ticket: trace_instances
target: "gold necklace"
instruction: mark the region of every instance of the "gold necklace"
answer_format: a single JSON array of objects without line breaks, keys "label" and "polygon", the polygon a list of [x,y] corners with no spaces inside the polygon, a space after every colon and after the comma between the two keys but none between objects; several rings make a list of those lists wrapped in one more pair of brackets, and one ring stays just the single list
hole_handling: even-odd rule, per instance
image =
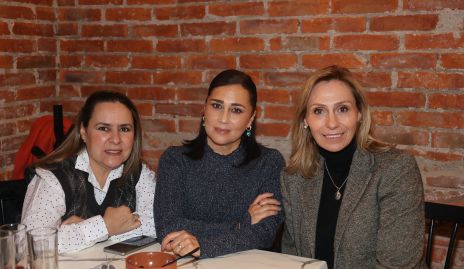
[{"label": "gold necklace", "polygon": [[337,186],[332,178],[327,166],[326,162],[324,162],[324,165],[328,175],[333,185],[336,189],[337,190],[335,194],[335,198],[337,201],[341,199],[342,195],[340,191],[340,190],[345,184],[347,182],[348,176],[346,178],[343,182],[339,187]]}]

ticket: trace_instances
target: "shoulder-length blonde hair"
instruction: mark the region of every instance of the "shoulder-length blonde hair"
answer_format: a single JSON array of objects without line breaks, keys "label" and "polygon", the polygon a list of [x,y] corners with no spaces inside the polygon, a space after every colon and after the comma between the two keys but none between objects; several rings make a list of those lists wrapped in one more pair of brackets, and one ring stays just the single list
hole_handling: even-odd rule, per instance
[{"label": "shoulder-length blonde hair", "polygon": [[123,181],[130,176],[137,175],[142,163],[141,155],[142,147],[141,121],[137,109],[130,99],[122,93],[111,91],[98,91],[90,95],[87,99],[84,105],[78,114],[73,127],[70,131],[67,137],[57,149],[48,155],[34,163],[32,166],[47,169],[51,168],[55,164],[61,162],[66,159],[77,154],[86,147],[80,135],[80,127],[88,128],[87,127],[97,104],[109,102],[114,103],[118,102],[124,105],[131,113],[133,119],[134,129],[134,142],[132,150],[127,160],[125,161],[122,175]]},{"label": "shoulder-length blonde hair", "polygon": [[299,173],[305,178],[312,178],[320,165],[318,148],[309,128],[304,129],[304,122],[307,112],[307,105],[312,91],[319,82],[325,81],[338,80],[348,85],[355,99],[356,106],[362,116],[356,132],[357,147],[372,152],[378,152],[385,151],[391,148],[391,145],[376,139],[373,135],[373,125],[368,104],[366,99],[362,91],[362,87],[349,70],[338,66],[333,65],[316,71],[308,79],[299,99],[296,103],[295,116],[292,125],[291,141],[292,145],[292,150],[286,172],[292,174]]}]

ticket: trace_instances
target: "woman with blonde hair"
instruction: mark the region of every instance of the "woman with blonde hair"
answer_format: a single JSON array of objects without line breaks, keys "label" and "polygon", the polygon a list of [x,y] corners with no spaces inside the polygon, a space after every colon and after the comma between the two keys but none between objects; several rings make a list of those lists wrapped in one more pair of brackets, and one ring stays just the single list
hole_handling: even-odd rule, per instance
[{"label": "woman with blonde hair", "polygon": [[423,250],[424,230],[423,191],[420,173],[414,158],[404,154],[392,146],[375,138],[368,104],[359,83],[347,69],[336,66],[331,66],[312,73],[296,105],[295,116],[292,128],[292,151],[288,165],[281,179],[281,183],[285,216],[285,228],[282,244],[282,252],[325,260],[330,268],[416,268],[420,266]]}]

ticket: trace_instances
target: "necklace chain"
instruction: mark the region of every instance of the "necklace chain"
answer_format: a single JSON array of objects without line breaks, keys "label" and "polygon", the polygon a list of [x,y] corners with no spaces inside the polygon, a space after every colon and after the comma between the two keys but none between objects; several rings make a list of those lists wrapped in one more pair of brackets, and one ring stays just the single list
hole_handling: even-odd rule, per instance
[{"label": "necklace chain", "polygon": [[327,166],[326,162],[324,162],[324,165],[328,175],[333,185],[337,190],[335,194],[335,198],[336,200],[340,200],[342,195],[340,191],[340,189],[344,186],[347,181],[348,177],[345,178],[345,179],[339,187],[336,185],[331,175]]}]

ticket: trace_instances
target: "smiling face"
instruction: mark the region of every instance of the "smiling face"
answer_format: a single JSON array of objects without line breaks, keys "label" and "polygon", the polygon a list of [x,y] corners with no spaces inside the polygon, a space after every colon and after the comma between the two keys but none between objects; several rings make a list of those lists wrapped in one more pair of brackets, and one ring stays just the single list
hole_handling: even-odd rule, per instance
[{"label": "smiling face", "polygon": [[331,152],[337,152],[345,148],[351,141],[357,132],[358,123],[361,119],[361,114],[356,106],[356,102],[351,90],[347,84],[338,80],[332,80],[318,82],[311,92],[307,106],[307,112],[304,120],[317,144],[324,149]]},{"label": "smiling face", "polygon": [[250,97],[248,91],[238,84],[221,86],[214,89],[206,101],[204,114],[205,120],[205,129],[207,136],[207,142],[214,152],[223,155],[227,155],[239,147],[241,137],[247,127],[251,125],[255,115],[255,112],[250,102]]},{"label": "smiling face", "polygon": [[130,111],[124,104],[117,102],[103,102],[96,105],[91,116],[87,127],[81,125],[80,130],[80,134],[86,145],[89,157],[90,165],[94,174],[99,178],[105,179],[109,172],[124,163],[128,158],[132,150],[134,142],[134,125],[132,116]]}]

